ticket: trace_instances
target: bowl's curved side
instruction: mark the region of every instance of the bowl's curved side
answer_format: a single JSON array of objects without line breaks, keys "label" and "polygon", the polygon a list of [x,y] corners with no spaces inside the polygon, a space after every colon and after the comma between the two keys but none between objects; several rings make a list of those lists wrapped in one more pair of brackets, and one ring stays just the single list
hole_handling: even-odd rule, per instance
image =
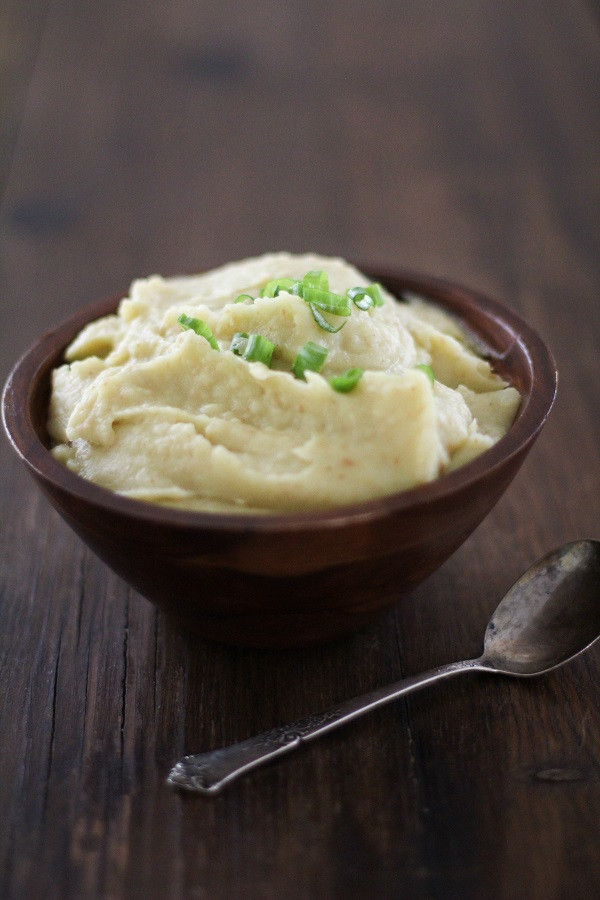
[{"label": "bowl's curved side", "polygon": [[205,636],[227,641],[265,646],[307,643],[355,630],[384,608],[395,603],[453,553],[491,509],[515,475],[548,416],[556,389],[556,371],[551,355],[538,335],[514,314],[486,298],[445,282],[397,273],[375,274],[395,294],[409,289],[436,301],[475,328],[502,374],[509,372],[523,396],[522,407],[510,432],[482,457],[430,484],[364,504],[333,510],[283,516],[224,516],[182,512],[122,498],[74,475],[50,456],[45,429],[50,371],[60,360],[64,347],[87,321],[112,311],[117,301],[106,301],[79,313],[40,340],[15,366],[3,393],[3,419],[11,441],[46,495],[71,527],[109,565],[139,592]]},{"label": "bowl's curved side", "polygon": [[[386,608],[397,603],[450,556],[486,516],[513,478],[530,448],[526,446],[496,469],[492,478],[462,487],[434,503],[418,504],[385,517],[351,521],[344,529],[309,529],[300,535],[280,531],[266,540],[252,531],[216,536],[207,529],[171,527],[149,519],[132,526],[130,518],[51,486],[34,471],[35,479],[63,518],[94,552],[135,589],[187,627],[209,638],[240,644],[260,646],[288,646],[324,640],[356,630]],[[319,561],[308,570],[297,562],[304,557]]]}]

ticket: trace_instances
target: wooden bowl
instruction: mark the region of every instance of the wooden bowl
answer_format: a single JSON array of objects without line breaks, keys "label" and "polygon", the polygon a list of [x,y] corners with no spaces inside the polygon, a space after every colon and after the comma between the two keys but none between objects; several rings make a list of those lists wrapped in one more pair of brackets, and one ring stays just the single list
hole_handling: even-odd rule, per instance
[{"label": "wooden bowl", "polygon": [[406,290],[421,294],[457,316],[485,347],[495,370],[519,390],[523,401],[513,426],[495,446],[467,465],[427,485],[372,501],[327,511],[269,515],[224,515],[180,511],[121,497],[73,474],[51,456],[46,428],[50,371],[62,361],[64,349],[86,323],[116,310],[117,300],[110,299],[81,310],[57,328],[41,337],[14,367],[3,394],[3,420],[13,446],[60,515],[97,554],[130,585],[184,625],[210,639],[255,646],[293,646],[326,640],[358,629],[384,609],[398,602],[454,552],[493,507],[517,472],[547,418],[555,397],[557,374],[552,356],[538,335],[513,312],[478,293],[441,280],[399,271],[366,271],[398,297]]}]

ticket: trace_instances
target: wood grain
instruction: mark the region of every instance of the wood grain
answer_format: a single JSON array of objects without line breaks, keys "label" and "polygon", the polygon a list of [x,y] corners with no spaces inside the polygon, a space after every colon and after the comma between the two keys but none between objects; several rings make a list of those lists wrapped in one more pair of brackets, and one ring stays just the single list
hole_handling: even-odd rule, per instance
[{"label": "wood grain", "polygon": [[2,101],[11,118],[2,133],[4,196],[0,213],[2,317],[0,367],[2,378],[33,338],[83,304],[120,291],[137,275],[188,271],[270,249],[313,249],[449,277],[499,295],[545,335],[560,370],[559,396],[550,422],[509,492],[464,546],[402,606],[359,635],[322,648],[297,651],[252,651],[207,644],[177,631],[93,556],[52,512],[3,440],[1,452],[0,690],[0,894],[7,897],[398,897],[584,898],[597,896],[600,876],[597,842],[600,795],[600,650],[546,679],[525,684],[489,679],[458,681],[385,709],[246,779],[213,801],[179,796],[163,784],[169,767],[181,753],[210,749],[298,717],[401,676],[478,652],[485,623],[498,598],[533,559],[566,540],[600,536],[599,228],[600,224],[600,37],[595,9],[581,0],[431,3],[250,3],[231,8],[215,2],[28,2],[0,6]]}]

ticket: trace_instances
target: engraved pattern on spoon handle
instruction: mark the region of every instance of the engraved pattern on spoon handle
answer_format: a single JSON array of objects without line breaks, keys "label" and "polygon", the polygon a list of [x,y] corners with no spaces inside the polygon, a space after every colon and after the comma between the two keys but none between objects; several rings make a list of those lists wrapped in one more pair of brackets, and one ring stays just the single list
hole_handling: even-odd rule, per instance
[{"label": "engraved pattern on spoon handle", "polygon": [[477,659],[449,664],[403,680],[341,703],[326,711],[274,729],[243,741],[218,750],[182,758],[171,771],[168,781],[171,785],[206,794],[214,794],[235,778],[315,738],[404,695],[438,681],[466,671],[486,669]]}]

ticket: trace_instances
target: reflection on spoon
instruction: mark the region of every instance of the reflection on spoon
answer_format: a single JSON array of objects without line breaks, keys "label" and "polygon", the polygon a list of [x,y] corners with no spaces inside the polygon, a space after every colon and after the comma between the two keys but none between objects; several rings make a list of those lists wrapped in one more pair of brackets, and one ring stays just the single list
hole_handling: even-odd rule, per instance
[{"label": "reflection on spoon", "polygon": [[176,764],[167,781],[172,785],[204,794],[214,794],[235,778],[368,712],[411,692],[460,673],[476,671],[526,677],[542,674],[564,664],[587,649],[600,636],[600,541],[579,541],[557,549],[532,566],[510,589],[495,611],[486,629],[483,654],[477,659],[449,664],[403,680],[342,703],[327,711],[275,729],[220,750],[185,757]]}]

